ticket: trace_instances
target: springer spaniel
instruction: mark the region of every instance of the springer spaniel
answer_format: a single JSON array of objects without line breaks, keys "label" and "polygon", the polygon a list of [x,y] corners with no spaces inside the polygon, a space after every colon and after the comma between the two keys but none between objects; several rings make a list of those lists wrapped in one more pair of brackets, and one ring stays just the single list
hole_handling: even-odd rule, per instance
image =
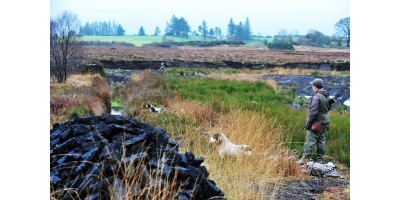
[{"label": "springer spaniel", "polygon": [[218,144],[219,154],[220,157],[224,157],[226,155],[236,157],[240,156],[244,154],[247,155],[251,155],[252,153],[251,148],[247,145],[237,145],[230,142],[224,134],[220,133],[216,133],[211,137],[209,138],[209,142]]},{"label": "springer spaniel", "polygon": [[146,104],[146,106],[145,107],[149,109],[149,110],[153,112],[160,113],[163,111],[163,108],[154,107],[152,104]]}]

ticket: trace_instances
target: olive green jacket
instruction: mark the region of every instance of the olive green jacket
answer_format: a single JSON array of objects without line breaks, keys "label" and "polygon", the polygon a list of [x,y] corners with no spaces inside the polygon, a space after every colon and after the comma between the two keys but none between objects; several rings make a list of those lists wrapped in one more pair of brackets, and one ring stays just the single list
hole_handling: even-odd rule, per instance
[{"label": "olive green jacket", "polygon": [[321,122],[323,124],[328,124],[330,121],[328,116],[329,106],[329,93],[325,90],[322,87],[319,91],[312,96],[309,106],[308,118],[307,120],[306,127],[309,131],[311,128],[311,124],[315,121]]}]

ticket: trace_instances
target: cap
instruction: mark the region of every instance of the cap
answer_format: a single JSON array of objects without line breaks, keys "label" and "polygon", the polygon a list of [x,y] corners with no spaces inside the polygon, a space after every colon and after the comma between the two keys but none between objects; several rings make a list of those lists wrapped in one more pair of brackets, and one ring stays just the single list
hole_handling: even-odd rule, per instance
[{"label": "cap", "polygon": [[315,78],[312,82],[309,83],[317,87],[318,88],[323,88],[323,80],[319,78]]}]

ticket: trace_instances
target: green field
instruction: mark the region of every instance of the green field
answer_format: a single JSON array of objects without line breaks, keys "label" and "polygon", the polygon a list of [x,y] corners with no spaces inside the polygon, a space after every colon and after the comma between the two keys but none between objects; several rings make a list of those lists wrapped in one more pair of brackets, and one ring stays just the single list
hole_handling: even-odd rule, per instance
[{"label": "green field", "polygon": [[[201,36],[190,36],[187,38],[171,36],[87,36],[83,36],[83,41],[115,42],[122,42],[134,44],[136,46],[142,46],[142,45],[151,43],[156,42],[162,42],[164,37],[164,40],[169,40],[177,42],[198,41],[214,41],[217,39],[213,38],[207,38],[205,39]],[[272,42],[273,38],[253,37],[253,39],[249,41],[246,41],[246,45],[264,45],[265,40]]]},{"label": "green field", "polygon": [[172,40],[176,42],[197,41],[211,41],[216,39],[205,38],[207,39],[205,39],[200,36],[190,36],[187,38],[171,36],[121,36],[83,36],[83,41],[89,41],[110,42],[122,42],[134,44],[136,46],[142,46],[142,45],[151,43],[156,42],[162,42],[164,37],[164,40]]}]

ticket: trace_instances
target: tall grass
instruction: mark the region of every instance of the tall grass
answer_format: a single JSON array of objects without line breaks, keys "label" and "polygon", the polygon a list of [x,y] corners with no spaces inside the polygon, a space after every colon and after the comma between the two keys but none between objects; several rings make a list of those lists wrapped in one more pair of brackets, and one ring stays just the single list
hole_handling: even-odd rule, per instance
[{"label": "tall grass", "polygon": [[[267,183],[275,183],[280,181],[284,177],[301,177],[298,166],[295,163],[295,154],[287,148],[286,142],[283,136],[282,126],[278,125],[276,120],[272,119],[266,119],[262,114],[252,111],[239,110],[235,109],[227,110],[225,114],[219,114],[212,111],[211,107],[200,103],[181,99],[176,98],[167,100],[166,108],[166,112],[160,114],[156,114],[149,112],[140,116],[142,120],[160,127],[166,128],[172,139],[180,141],[180,151],[190,151],[205,158],[204,166],[208,169],[210,176],[227,195],[228,199],[259,199],[272,198],[271,194],[264,193],[263,190],[254,189],[261,186],[265,187]],[[227,157],[223,159],[219,158],[217,147],[208,142],[208,138],[213,134],[218,132],[226,134],[231,141],[237,144],[247,144],[252,148],[253,154],[251,157],[247,157],[233,158]],[[197,123],[204,121],[208,123]]]},{"label": "tall grass", "polygon": [[228,75],[237,74],[267,74],[290,75],[320,75],[343,76],[349,76],[351,72],[347,71],[325,71],[309,69],[290,68],[277,67],[269,69],[257,69],[253,70],[249,69],[243,69],[221,68],[212,69],[206,68],[168,68],[167,70],[169,74],[174,75],[182,75],[180,76],[187,75],[209,75],[211,74],[215,76],[218,74],[230,74]]},{"label": "tall grass", "polygon": [[161,103],[168,97],[172,95],[167,89],[164,81],[158,75],[154,73],[150,70],[146,70],[136,74],[131,75],[130,79],[119,91],[119,95],[123,105],[123,108],[126,114],[134,117],[140,114],[147,103],[156,106]]},{"label": "tall grass", "polygon": [[[272,81],[258,82],[219,80],[207,78],[191,79],[178,78],[172,75],[163,78],[155,74],[150,70],[132,75],[128,83],[114,91],[121,99],[125,113],[141,120],[159,127],[166,128],[172,139],[180,142],[180,151],[190,151],[205,158],[203,165],[207,167],[210,174],[209,178],[216,181],[218,187],[224,191],[229,199],[274,199],[274,192],[268,193],[257,188],[269,187],[267,183],[278,183],[285,177],[301,177],[298,167],[294,162],[302,150],[305,134],[299,130],[305,122],[307,115],[307,110],[300,109],[295,110],[288,106],[292,99],[288,95],[276,93],[277,85]],[[111,99],[109,87],[107,81],[99,75],[77,75],[69,77],[66,84],[51,84],[51,99],[53,107],[51,115],[51,123],[76,115],[100,114],[106,112],[106,105],[110,105]],[[118,180],[114,185],[108,183],[108,188],[112,194],[112,199],[171,199],[179,189],[174,176],[166,182],[162,183],[159,176],[162,170],[148,170],[139,164],[121,162],[119,169],[125,169],[123,178]],[[331,129],[327,135],[327,154],[345,164],[350,166],[350,118],[349,113],[331,111],[330,116],[332,123]],[[220,158],[214,145],[208,142],[208,138],[213,134],[219,132],[224,133],[232,143],[249,145],[253,151],[253,155],[249,157],[229,158]],[[165,108],[165,112],[158,114],[152,113],[143,107],[148,103]],[[146,181],[145,185],[139,187],[138,183],[143,182],[144,174],[150,174],[152,178]],[[121,174],[121,170],[114,173]]]},{"label": "tall grass", "polygon": [[[272,119],[276,121],[276,126],[281,126],[284,133],[283,135],[288,147],[296,151],[300,154],[303,148],[305,131],[301,132],[300,130],[305,123],[307,116],[307,110],[303,109],[292,109],[289,105],[292,100],[288,95],[275,93],[273,87],[262,82],[232,81],[227,80],[199,79],[186,79],[171,77],[165,79],[171,88],[180,92],[182,98],[201,102],[209,105],[218,112],[224,113],[232,109],[238,109],[258,112],[268,119]],[[350,118],[349,114],[332,111],[329,113],[332,123],[332,128],[327,134],[327,155],[334,158],[343,163],[350,166]]]},{"label": "tall grass", "polygon": [[110,109],[111,99],[108,82],[106,78],[102,77],[98,74],[88,74],[84,75],[71,75],[64,84],[52,83],[50,85],[50,105],[51,109],[50,118],[50,128],[54,123],[66,120],[72,117],[91,115],[100,115],[104,113],[108,113]]}]

